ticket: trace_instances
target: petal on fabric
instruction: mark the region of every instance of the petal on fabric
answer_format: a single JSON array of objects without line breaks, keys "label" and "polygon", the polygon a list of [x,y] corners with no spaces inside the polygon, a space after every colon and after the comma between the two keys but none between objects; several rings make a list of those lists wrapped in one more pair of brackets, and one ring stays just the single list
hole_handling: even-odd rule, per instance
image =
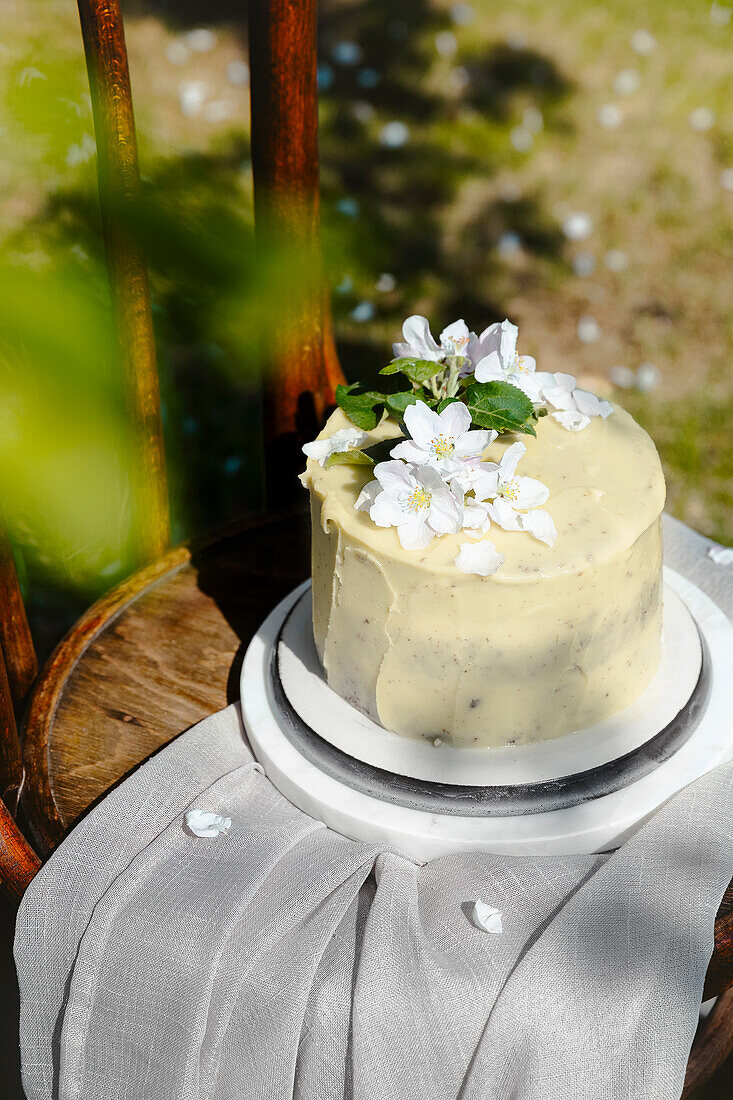
[{"label": "petal on fabric", "polygon": [[374,468],[375,476],[385,490],[392,492],[411,492],[416,484],[409,465],[399,460],[391,460],[376,464]]},{"label": "petal on fabric", "polygon": [[512,502],[514,507],[518,509],[531,509],[539,507],[546,502],[549,496],[549,489],[541,482],[535,478],[521,477],[516,478],[517,490]]},{"label": "petal on fabric", "polygon": [[438,416],[440,427],[440,434],[456,439],[468,433],[471,423],[471,415],[466,405],[461,402],[453,402],[444,409]]},{"label": "petal on fabric", "polygon": [[430,448],[431,443],[435,438],[443,433],[442,422],[438,414],[423,401],[419,401],[407,407],[404,416],[404,422],[411,437],[421,447]]},{"label": "petal on fabric", "polygon": [[504,452],[499,461],[499,483],[503,484],[511,480],[514,476],[518,464],[520,460],[526,452],[526,445],[520,442],[517,442],[508,447]]},{"label": "petal on fabric", "polygon": [[409,550],[418,550],[426,548],[433,541],[434,533],[424,518],[426,510],[422,510],[407,522],[400,525],[397,529],[399,540],[403,548]]},{"label": "petal on fabric", "polygon": [[733,548],[714,545],[708,549],[708,557],[717,565],[733,565]]},{"label": "petal on fabric", "polygon": [[485,382],[495,380],[504,380],[504,374],[500,357],[498,351],[492,351],[477,362],[475,369],[475,379],[479,382]]},{"label": "petal on fabric", "polygon": [[576,410],[572,409],[565,411],[559,411],[551,414],[554,419],[566,430],[575,432],[585,429],[590,423],[590,418]]},{"label": "petal on fabric", "polygon": [[214,838],[222,834],[226,834],[232,825],[231,818],[223,816],[217,813],[196,809],[184,812],[184,828],[190,833],[199,838]]},{"label": "petal on fabric", "polygon": [[493,934],[499,934],[503,933],[502,915],[501,911],[478,899],[474,904],[470,912],[472,923],[481,930]]},{"label": "petal on fabric", "polygon": [[493,543],[488,540],[482,540],[478,542],[468,542],[460,544],[459,553],[454,560],[456,567],[462,572],[468,574],[477,574],[483,576],[493,575],[505,562],[504,554],[499,553]]},{"label": "petal on fabric", "polygon": [[537,508],[522,515],[521,520],[522,529],[549,546],[553,546],[557,536],[557,531],[554,522],[547,511]]},{"label": "petal on fabric", "polygon": [[413,353],[418,357],[438,362],[443,358],[443,351],[435,340],[431,333],[428,320],[423,315],[412,315],[405,320],[402,331],[405,342],[413,349]]},{"label": "petal on fabric", "polygon": [[498,496],[495,501],[487,504],[487,509],[492,520],[505,530],[510,531],[521,531],[522,528],[519,514],[511,507],[507,501]]}]

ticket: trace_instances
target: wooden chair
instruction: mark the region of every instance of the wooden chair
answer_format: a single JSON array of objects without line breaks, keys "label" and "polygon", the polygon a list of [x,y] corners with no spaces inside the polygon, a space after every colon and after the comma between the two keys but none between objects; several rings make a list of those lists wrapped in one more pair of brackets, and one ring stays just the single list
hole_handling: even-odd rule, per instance
[{"label": "wooden chair", "polygon": [[[80,816],[139,763],[186,728],[237,698],[239,666],[249,639],[273,605],[308,574],[307,529],[303,512],[264,516],[240,526],[200,549],[170,548],[164,461],[147,273],[143,255],[118,227],[118,205],[136,194],[138,170],[126,51],[118,0],[78,0],[93,101],[105,243],[121,361],[138,436],[137,510],[142,569],[90,608],[61,643],[39,676],[9,544],[0,538],[0,885],[16,905],[39,867]],[[280,478],[298,440],[300,424],[308,436],[333,400],[334,385],[341,379],[318,267],[319,224],[316,79],[316,0],[261,0],[250,5],[250,51],[252,75],[252,145],[258,242],[265,248],[276,238],[304,247],[313,253],[313,285],[288,294],[289,342],[267,375],[265,406],[267,453]],[[729,891],[716,921],[715,951],[708,973],[705,996],[722,995],[696,1038],[688,1069],[685,1097],[702,1084],[724,1060],[733,1044],[733,891]],[[21,750],[15,719],[25,709]]]}]

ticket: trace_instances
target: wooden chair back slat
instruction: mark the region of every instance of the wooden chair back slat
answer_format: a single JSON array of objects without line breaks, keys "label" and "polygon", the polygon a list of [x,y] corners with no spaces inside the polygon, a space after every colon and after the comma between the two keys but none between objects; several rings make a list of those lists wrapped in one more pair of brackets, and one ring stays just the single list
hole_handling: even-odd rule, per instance
[{"label": "wooden chair back slat", "polygon": [[26,696],[38,672],[37,660],[19,584],[11,547],[5,532],[0,525],[0,646],[4,659],[10,693],[15,707],[19,708]]},{"label": "wooden chair back slat", "polygon": [[300,443],[310,439],[320,427],[328,407],[333,404],[335,387],[344,380],[334,346],[328,299],[324,284],[321,258],[317,100],[317,0],[264,0],[249,5],[249,49],[251,76],[251,137],[256,231],[259,250],[294,257],[297,274],[289,284],[283,279],[278,311],[283,323],[271,361],[267,363],[264,391],[264,429],[266,445],[266,471],[275,496],[282,500],[283,480],[301,465]]},{"label": "wooden chair back slat", "polygon": [[127,54],[119,0],[77,0],[91,92],[97,150],[100,210],[119,354],[136,444],[135,527],[141,564],[153,560],[167,549],[170,539],[169,511],[156,355],[146,260],[138,239],[130,233],[125,211],[139,198],[139,169]]},{"label": "wooden chair back slat", "polygon": [[23,773],[20,746],[17,729],[14,704],[2,650],[0,647],[0,797],[12,812],[16,811]]}]

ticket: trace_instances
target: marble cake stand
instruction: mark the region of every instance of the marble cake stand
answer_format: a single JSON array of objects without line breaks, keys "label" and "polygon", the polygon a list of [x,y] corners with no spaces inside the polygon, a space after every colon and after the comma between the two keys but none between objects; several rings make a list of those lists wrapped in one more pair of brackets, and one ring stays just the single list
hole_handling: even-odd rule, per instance
[{"label": "marble cake stand", "polygon": [[539,745],[483,750],[457,749],[444,742],[406,740],[388,732],[337,696],[326,684],[312,638],[309,581],[299,587],[276,607],[249,644],[241,674],[242,712],[250,743],[271,782],[296,806],[348,837],[395,848],[419,862],[462,851],[575,853],[601,851],[618,845],[670,796],[733,754],[733,739],[725,733],[733,706],[733,627],[717,605],[688,580],[664,568],[663,653],[660,668],[640,700],[604,723]]}]

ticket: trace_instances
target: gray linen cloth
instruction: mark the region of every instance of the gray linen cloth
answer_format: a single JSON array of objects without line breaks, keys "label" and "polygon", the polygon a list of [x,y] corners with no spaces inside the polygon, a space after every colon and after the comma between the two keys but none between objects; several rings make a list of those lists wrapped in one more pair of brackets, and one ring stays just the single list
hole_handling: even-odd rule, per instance
[{"label": "gray linen cloth", "polygon": [[[715,912],[733,872],[733,765],[724,765],[686,789],[659,811],[634,838],[612,855],[558,857],[453,856],[418,866],[397,854],[347,840],[295,809],[268,783],[245,742],[238,707],[230,707],[185,733],[112,792],[72,833],[35,879],[23,902],[17,924],[16,957],[21,989],[23,1078],[29,1100],[349,1100],[678,1100],[710,955]],[[667,560],[732,613],[731,567],[716,566],[706,557],[707,542],[675,522],[667,522]],[[221,812],[233,820],[229,835],[200,840],[183,831],[182,814],[191,807]],[[468,918],[477,897],[503,911],[503,934],[481,932]]]}]

